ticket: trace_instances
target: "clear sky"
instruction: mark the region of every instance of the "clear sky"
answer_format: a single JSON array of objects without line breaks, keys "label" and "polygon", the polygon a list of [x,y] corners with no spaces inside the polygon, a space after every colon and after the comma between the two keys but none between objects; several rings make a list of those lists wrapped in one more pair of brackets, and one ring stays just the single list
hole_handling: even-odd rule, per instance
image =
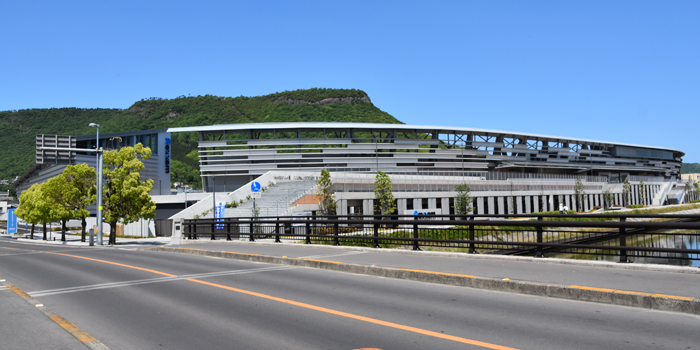
[{"label": "clear sky", "polygon": [[254,96],[304,88],[354,88],[366,91],[375,105],[405,123],[484,128],[676,148],[686,152],[685,162],[700,162],[700,1],[251,1],[92,1],[3,1],[0,5],[0,110],[61,107],[128,108],[134,101],[150,97],[173,98],[182,95]]}]

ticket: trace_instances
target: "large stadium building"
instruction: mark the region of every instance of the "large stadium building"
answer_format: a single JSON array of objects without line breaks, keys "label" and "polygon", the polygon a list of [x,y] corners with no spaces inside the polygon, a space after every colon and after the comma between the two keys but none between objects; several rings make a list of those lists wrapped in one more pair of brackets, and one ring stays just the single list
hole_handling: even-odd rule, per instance
[{"label": "large stadium building", "polygon": [[[330,171],[341,215],[374,213],[374,176],[378,170],[389,174],[399,214],[415,212],[452,213],[456,186],[463,183],[470,184],[475,214],[519,214],[555,210],[564,205],[572,209],[590,210],[603,204],[605,191],[613,195],[613,204],[661,205],[689,201],[679,176],[684,152],[667,148],[495,130],[417,125],[357,123],[265,123],[220,125],[173,128],[101,136],[100,146],[113,149],[145,141],[155,150],[144,171],[145,178],[152,178],[156,185],[152,192],[157,203],[177,203],[181,195],[170,197],[169,148],[170,133],[197,132],[199,136],[200,169],[205,198],[185,210],[169,210],[169,218],[212,217],[212,202],[242,203],[236,210],[227,210],[225,216],[250,216],[248,204],[251,196],[250,181],[259,181],[267,190],[258,202],[262,215],[288,215],[296,211],[312,212],[316,206],[313,200],[315,181],[323,168]],[[65,163],[78,162],[94,164],[94,156],[78,154],[75,158],[53,164],[38,163],[14,184],[19,191],[62,171]],[[87,135],[76,137],[76,145],[86,148],[94,147],[94,137]],[[574,196],[574,185],[578,179],[584,184],[585,198],[580,203]],[[623,181],[628,181],[633,190],[628,199],[623,196]],[[118,136],[122,140],[117,144],[108,142]]]}]

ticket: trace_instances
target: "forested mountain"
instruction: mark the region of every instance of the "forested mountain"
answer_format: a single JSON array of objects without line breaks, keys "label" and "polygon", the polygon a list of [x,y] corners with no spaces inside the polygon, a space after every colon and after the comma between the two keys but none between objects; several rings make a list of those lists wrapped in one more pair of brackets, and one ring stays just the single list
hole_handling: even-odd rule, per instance
[{"label": "forested mountain", "polygon": [[700,163],[683,163],[682,166],[681,170],[681,174],[698,173],[700,173]]},{"label": "forested mountain", "polygon": [[[27,170],[34,162],[34,139],[35,134],[90,135],[95,133],[95,129],[88,127],[89,123],[101,124],[100,133],[107,133],[175,127],[221,124],[275,122],[353,122],[402,123],[392,116],[374,106],[365,91],[350,89],[314,89],[290,91],[255,97],[221,97],[209,95],[193,97],[181,96],[173,99],[151,98],[141,100],[126,109],[91,109],[69,108],[33,109],[0,112],[0,147],[2,154],[0,161],[0,179],[11,179]],[[187,174],[188,183],[198,183],[198,163],[196,154],[190,154],[196,147],[196,134],[190,133],[173,134],[173,180]]]}]

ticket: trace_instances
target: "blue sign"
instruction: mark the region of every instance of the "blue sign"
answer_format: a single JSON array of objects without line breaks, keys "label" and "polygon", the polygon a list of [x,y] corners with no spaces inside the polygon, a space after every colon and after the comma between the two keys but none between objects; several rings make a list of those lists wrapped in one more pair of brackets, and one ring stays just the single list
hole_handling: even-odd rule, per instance
[{"label": "blue sign", "polygon": [[15,214],[15,209],[14,208],[8,210],[8,224],[7,222],[8,228],[8,233],[11,234],[17,233],[17,218]]},{"label": "blue sign", "polygon": [[169,138],[165,138],[165,157],[164,155],[165,163],[165,174],[170,173],[170,157],[171,139]]},{"label": "blue sign", "polygon": [[251,190],[254,192],[259,192],[261,190],[261,186],[259,182],[252,182],[251,186]]},{"label": "blue sign", "polygon": [[[223,218],[225,217],[225,204],[222,202],[218,202],[216,207],[215,210],[215,218],[217,222],[224,222]],[[215,227],[216,230],[223,230],[224,228],[224,224],[216,224]]]}]

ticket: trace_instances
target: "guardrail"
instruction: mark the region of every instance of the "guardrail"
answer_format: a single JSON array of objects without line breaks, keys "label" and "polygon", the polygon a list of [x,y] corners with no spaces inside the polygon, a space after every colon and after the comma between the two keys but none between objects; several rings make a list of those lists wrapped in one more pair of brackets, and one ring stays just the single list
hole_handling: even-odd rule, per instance
[{"label": "guardrail", "polygon": [[400,215],[378,216],[274,217],[210,219],[185,220],[183,233],[188,239],[209,238],[246,238],[252,241],[260,239],[302,241],[307,244],[347,245],[394,248],[410,247],[416,251],[426,246],[436,250],[460,251],[471,253],[544,256],[548,255],[584,255],[619,256],[619,262],[627,262],[629,258],[647,258],[700,260],[700,215],[601,215],[528,215],[522,220],[511,220],[522,216],[482,215],[432,215],[422,216]]}]

